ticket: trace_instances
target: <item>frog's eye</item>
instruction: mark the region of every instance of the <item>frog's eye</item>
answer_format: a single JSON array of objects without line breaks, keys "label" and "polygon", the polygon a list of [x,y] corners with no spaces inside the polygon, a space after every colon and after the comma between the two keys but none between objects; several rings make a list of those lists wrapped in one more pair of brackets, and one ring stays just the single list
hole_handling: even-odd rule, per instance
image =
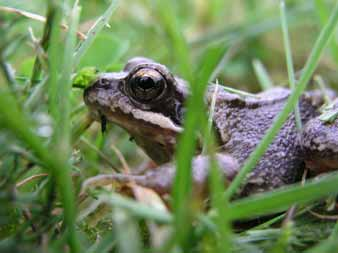
[{"label": "frog's eye", "polygon": [[167,85],[166,79],[162,75],[161,73],[154,69],[146,68],[142,68],[133,74],[129,79],[126,84],[126,89],[130,96],[135,100],[141,103],[150,103],[159,100],[163,95],[166,89]]}]

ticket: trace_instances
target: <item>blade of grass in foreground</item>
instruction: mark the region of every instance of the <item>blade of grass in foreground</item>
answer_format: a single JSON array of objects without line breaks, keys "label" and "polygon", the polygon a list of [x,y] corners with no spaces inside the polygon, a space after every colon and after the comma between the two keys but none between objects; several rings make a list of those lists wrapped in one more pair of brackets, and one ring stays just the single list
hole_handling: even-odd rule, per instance
[{"label": "blade of grass in foreground", "polygon": [[49,70],[47,83],[48,87],[48,102],[49,110],[50,114],[54,121],[59,118],[60,111],[58,109],[58,85],[59,73],[61,73],[61,63],[62,57],[60,57],[60,52],[63,52],[62,43],[60,43],[61,31],[60,27],[57,25],[61,23],[62,15],[62,9],[60,4],[56,4],[54,1],[50,1],[48,8],[54,9],[54,14],[51,27],[52,27],[50,42],[48,53],[48,58]]},{"label": "blade of grass in foreground", "polygon": [[[191,171],[190,167],[182,167],[185,166],[191,166],[191,163],[186,165],[186,159],[190,158],[194,155],[196,143],[196,131],[204,129],[204,126],[207,126],[207,118],[204,111],[205,106],[204,103],[204,96],[209,79],[214,70],[222,58],[227,48],[222,45],[210,45],[207,49],[198,66],[196,75],[196,79],[193,85],[191,86],[192,94],[187,103],[187,112],[185,119],[184,132],[181,137],[178,145],[177,160],[177,178],[180,172],[180,168],[187,168]],[[182,203],[181,208],[185,208],[186,204],[186,196],[182,196],[181,203]],[[191,189],[185,189],[185,192],[189,194]],[[183,187],[187,187],[184,184]],[[184,216],[180,217],[184,219]]]},{"label": "blade of grass in foreground", "polygon": [[177,167],[173,190],[173,196],[174,200],[173,204],[175,212],[175,240],[185,251],[194,246],[188,239],[189,234],[192,224],[193,213],[192,206],[186,203],[191,203],[190,198],[192,181],[191,166],[192,157],[194,155],[197,142],[196,135],[203,125],[207,125],[207,118],[203,111],[204,105],[203,99],[205,90],[207,86],[210,77],[220,60],[224,54],[225,50],[224,46],[216,46],[208,48],[206,53],[197,69],[197,73],[193,76],[190,61],[190,55],[188,46],[180,28],[178,20],[175,15],[173,6],[170,1],[156,1],[157,5],[157,9],[162,24],[168,35],[170,42],[173,47],[173,52],[176,57],[181,73],[190,84],[192,96],[187,100],[187,112],[184,123],[184,131],[179,139],[176,157],[177,163]]},{"label": "blade of grass in foreground", "polygon": [[[218,252],[222,253],[231,252],[232,240],[232,234],[229,215],[228,208],[229,203],[224,203],[223,192],[224,194],[224,175],[222,175],[217,163],[215,159],[211,153],[209,156],[210,161],[209,182],[209,190],[211,195],[211,199],[212,209],[216,214],[214,218],[214,222],[217,228],[217,231],[222,239],[214,238],[213,245],[208,246],[215,251],[212,252]],[[210,151],[214,153],[214,150]]]},{"label": "blade of grass in foreground", "polygon": [[285,188],[262,194],[252,196],[232,202],[229,207],[229,212],[232,219],[252,218],[261,215],[271,214],[279,211],[283,211],[289,208],[292,204],[307,203],[333,194],[338,193],[337,182],[338,184],[338,173],[336,172],[325,176],[325,177],[318,179],[314,179],[304,185],[299,184],[285,187]]},{"label": "blade of grass in foreground", "polygon": [[[59,80],[56,85],[58,86],[57,91],[57,100],[51,101],[57,103],[59,113],[57,118],[55,118],[57,128],[61,131],[55,131],[56,138],[60,140],[60,148],[63,150],[65,159],[69,159],[71,151],[70,139],[71,133],[71,125],[70,114],[71,110],[70,105],[71,88],[72,88],[71,80],[71,76],[73,68],[74,58],[72,55],[75,49],[76,37],[76,32],[79,20],[79,15],[80,9],[77,4],[78,1],[76,1],[70,16],[69,25],[69,29],[66,36],[65,42],[65,46],[63,56],[63,61],[61,66],[62,74]],[[55,55],[51,55],[51,61],[54,61],[53,64],[55,63]],[[56,43],[55,39],[52,43]]]},{"label": "blade of grass in foreground", "polygon": [[243,183],[246,176],[249,172],[253,170],[256,165],[261,157],[265,152],[276,135],[277,135],[283,124],[287,119],[289,115],[293,110],[299,98],[305,89],[319,61],[320,57],[332,34],[333,34],[338,23],[338,4],[336,4],[329,21],[326,25],[322,30],[315,44],[307,61],[303,72],[299,82],[288,99],[282,111],[277,116],[273,125],[269,129],[259,144],[256,148],[251,154],[243,166],[240,171],[232,182],[227,190],[225,195],[227,199],[230,199],[232,195],[236,192]]},{"label": "blade of grass in foreground", "polygon": [[[230,221],[227,210],[229,202],[224,203],[223,194],[225,190],[224,181],[224,175],[222,174],[217,162],[215,154],[216,154],[215,138],[212,127],[213,122],[213,118],[219,87],[218,83],[216,81],[215,89],[213,93],[209,113],[208,123],[204,135],[204,144],[202,152],[206,150],[206,153],[209,157],[210,164],[209,177],[209,190],[211,197],[211,205],[212,209],[216,214],[214,221],[218,231],[222,240],[217,239],[211,242],[210,248],[213,249],[213,252],[219,252],[221,253],[230,252],[232,239],[232,234],[231,230]],[[224,58],[223,55],[221,62]]]},{"label": "blade of grass in foreground", "polygon": [[[202,107],[194,107],[194,104],[191,98],[188,102],[187,114],[185,118],[184,127],[184,131],[180,137],[178,143],[176,155],[176,173],[173,185],[172,193],[173,197],[173,207],[175,214],[175,230],[171,247],[178,244],[185,251],[189,251],[192,246],[189,242],[188,238],[192,227],[193,211],[191,197],[192,176],[191,169],[192,158],[194,154],[196,146],[196,119],[197,115],[193,116],[191,109],[198,110]],[[195,86],[190,61],[190,53],[185,39],[181,30],[181,26],[174,10],[174,6],[172,1],[165,1],[157,0],[155,2],[156,12],[161,24],[167,35],[169,41],[172,46],[172,51],[179,67],[180,73],[190,84],[192,91],[192,97],[195,97],[195,101],[198,100],[195,90]]]},{"label": "blade of grass in foreground", "polygon": [[[50,1],[50,8],[55,8],[55,15],[53,21],[48,54],[49,68],[49,77],[48,81],[49,93],[49,106],[53,122],[53,134],[51,144],[55,159],[63,165],[56,170],[52,174],[56,179],[57,184],[65,205],[70,207],[64,210],[65,215],[64,219],[68,230],[70,247],[72,252],[80,252],[80,245],[76,234],[75,223],[76,217],[75,204],[75,200],[70,171],[71,169],[68,163],[71,154],[70,137],[70,100],[71,86],[70,77],[72,72],[73,62],[73,53],[75,48],[76,36],[76,30],[78,25],[80,9],[78,5],[78,1],[75,1],[74,6],[71,11],[69,18],[69,29],[66,36],[63,50],[60,50],[60,27],[62,16],[62,3],[57,3]],[[60,52],[63,52],[62,57],[60,57]]]}]

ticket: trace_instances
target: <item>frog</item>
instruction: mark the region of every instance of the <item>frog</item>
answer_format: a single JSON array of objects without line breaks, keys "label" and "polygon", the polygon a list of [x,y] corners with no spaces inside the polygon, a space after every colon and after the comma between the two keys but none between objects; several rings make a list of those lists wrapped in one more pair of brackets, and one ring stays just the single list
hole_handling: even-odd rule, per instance
[{"label": "frog", "polygon": [[[141,173],[117,174],[112,175],[114,180],[123,183],[133,182],[141,186],[149,188],[160,194],[170,193],[176,172],[174,157],[177,141],[183,130],[186,101],[191,94],[188,82],[174,74],[164,65],[146,57],[134,57],[127,62],[123,69],[119,72],[102,73],[84,92],[84,100],[91,116],[95,120],[115,124],[125,129],[138,146],[142,148],[152,161],[156,164],[155,168],[149,168]],[[211,119],[216,138],[217,151],[214,157],[226,185],[231,182],[240,170],[246,160],[255,149],[282,109],[292,91],[283,87],[277,87],[255,94],[232,92],[219,85],[209,84],[206,90],[204,99],[206,108],[210,108],[214,104]],[[318,144],[316,149],[313,142],[319,129],[327,136],[338,136],[337,126],[326,128],[316,125],[320,113],[320,109],[325,101],[322,91],[316,90],[304,92],[299,100],[299,114],[302,125],[302,129],[297,128],[294,112],[290,115],[281,129],[255,167],[247,177],[245,183],[235,195],[241,197],[276,189],[297,182],[300,178],[306,165],[311,165],[312,169],[319,166],[329,167],[327,164],[314,164],[312,158],[313,152],[327,160],[330,168],[337,167],[338,155],[338,138],[331,138],[330,145],[326,145],[327,149],[323,148],[326,139],[322,138],[323,145]],[[210,161],[210,157],[198,151],[192,161],[192,170],[193,188],[203,192],[206,191]],[[329,92],[332,99],[337,95],[333,92]]]}]

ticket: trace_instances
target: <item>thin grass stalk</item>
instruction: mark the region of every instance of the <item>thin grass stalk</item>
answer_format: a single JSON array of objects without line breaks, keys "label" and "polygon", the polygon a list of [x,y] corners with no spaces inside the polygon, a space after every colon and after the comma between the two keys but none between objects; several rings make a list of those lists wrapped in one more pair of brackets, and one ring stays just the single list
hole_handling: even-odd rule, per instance
[{"label": "thin grass stalk", "polygon": [[272,81],[266,69],[260,60],[256,59],[254,60],[253,61],[253,65],[255,73],[257,77],[262,90],[266,90],[270,89],[274,86]]},{"label": "thin grass stalk", "polygon": [[[285,1],[283,0],[280,3],[280,12],[281,22],[283,37],[284,46],[286,58],[287,67],[289,82],[290,88],[293,90],[295,87],[295,75],[294,71],[292,55],[290,42],[288,29],[287,18],[286,14]],[[298,103],[297,103],[294,110],[295,116],[295,120],[297,129],[299,130],[302,128],[302,124],[299,107]]]},{"label": "thin grass stalk", "polygon": [[[53,8],[48,8],[46,22],[44,26],[44,29],[41,41],[41,47],[45,52],[48,48],[50,37],[53,21],[55,13],[55,9]],[[34,62],[32,75],[31,76],[30,84],[31,86],[36,84],[40,78],[42,67],[42,66],[41,62],[37,54]]]}]

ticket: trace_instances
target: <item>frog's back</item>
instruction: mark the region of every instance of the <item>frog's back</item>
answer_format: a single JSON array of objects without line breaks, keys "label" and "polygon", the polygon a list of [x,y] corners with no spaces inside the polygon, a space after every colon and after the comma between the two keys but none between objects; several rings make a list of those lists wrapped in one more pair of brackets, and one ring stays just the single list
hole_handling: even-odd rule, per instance
[{"label": "frog's back", "polygon": [[[290,93],[289,89],[279,88],[275,88],[251,97],[244,98],[236,94],[229,93],[223,90],[218,94],[215,107],[214,118],[215,125],[223,144],[222,151],[232,155],[242,165],[260,141],[270,126],[272,125],[275,118],[282,109]],[[248,193],[263,191],[294,182],[301,173],[303,165],[300,149],[297,142],[298,132],[296,128],[294,115],[292,114],[285,123],[277,136],[259,162],[255,169],[251,174],[243,192],[244,196]],[[300,104],[301,117],[303,123],[317,115],[317,111],[320,101],[314,101],[311,94],[307,94],[302,97]]]}]

